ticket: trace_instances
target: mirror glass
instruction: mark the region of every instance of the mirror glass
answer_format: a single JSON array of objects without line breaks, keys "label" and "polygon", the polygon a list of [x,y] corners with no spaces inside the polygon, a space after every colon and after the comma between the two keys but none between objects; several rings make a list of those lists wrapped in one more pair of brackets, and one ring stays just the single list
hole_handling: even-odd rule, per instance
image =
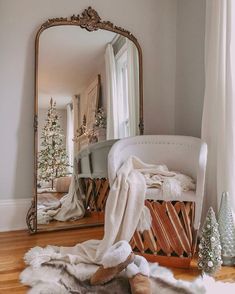
[{"label": "mirror glass", "polygon": [[[37,83],[37,110],[38,118],[37,141],[37,226],[38,230],[61,228],[67,226],[78,226],[97,225],[103,223],[103,208],[96,203],[103,203],[108,191],[108,186],[105,181],[107,174],[106,160],[108,152],[115,140],[122,138],[139,134],[139,62],[138,51],[134,43],[124,36],[105,30],[101,30],[90,32],[77,26],[70,25],[52,26],[43,31],[39,39]],[[103,197],[102,201],[92,199],[91,195],[94,191],[94,178],[101,180],[97,184],[101,191],[97,197]]]}]

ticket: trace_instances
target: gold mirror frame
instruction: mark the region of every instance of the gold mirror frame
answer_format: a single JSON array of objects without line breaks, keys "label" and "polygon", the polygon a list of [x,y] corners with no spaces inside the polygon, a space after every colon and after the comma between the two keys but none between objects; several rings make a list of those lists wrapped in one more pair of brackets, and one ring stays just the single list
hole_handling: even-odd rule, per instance
[{"label": "gold mirror frame", "polygon": [[[38,76],[39,38],[42,32],[47,29],[51,27],[56,26],[69,25],[78,26],[90,32],[95,31],[100,29],[110,31],[124,36],[131,40],[136,46],[138,51],[139,63],[139,131],[142,136],[144,131],[143,112],[143,72],[142,55],[142,51],[140,46],[135,36],[126,30],[121,27],[115,26],[112,22],[108,21],[103,21],[98,14],[93,8],[89,7],[83,11],[81,15],[73,15],[69,18],[54,18],[50,19],[43,23],[37,32],[35,40],[35,69],[34,110],[34,178],[33,199],[30,207],[27,214],[26,218],[26,222],[30,233],[37,233],[37,157],[36,155],[38,151]],[[63,229],[67,229],[71,227],[69,225],[65,228],[59,228],[55,230]]]}]

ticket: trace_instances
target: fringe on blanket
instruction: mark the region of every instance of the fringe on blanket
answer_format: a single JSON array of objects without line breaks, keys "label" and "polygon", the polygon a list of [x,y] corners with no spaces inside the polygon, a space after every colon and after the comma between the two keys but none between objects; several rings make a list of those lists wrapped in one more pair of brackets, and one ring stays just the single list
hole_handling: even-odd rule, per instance
[{"label": "fringe on blanket", "polygon": [[142,233],[146,230],[150,230],[152,225],[152,218],[149,210],[148,207],[144,206],[142,210],[141,216],[140,217],[139,222],[136,229],[138,229],[136,230]]}]

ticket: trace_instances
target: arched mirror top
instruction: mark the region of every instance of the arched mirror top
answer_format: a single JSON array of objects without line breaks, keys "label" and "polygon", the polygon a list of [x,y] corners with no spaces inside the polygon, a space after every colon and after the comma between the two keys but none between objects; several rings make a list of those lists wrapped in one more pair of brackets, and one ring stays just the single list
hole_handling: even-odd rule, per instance
[{"label": "arched mirror top", "polygon": [[[39,42],[40,36],[42,32],[49,28],[59,26],[78,26],[88,31],[89,32],[93,32],[99,30],[104,30],[112,32],[118,34],[127,38],[132,41],[135,45],[138,52],[138,59],[139,89],[139,105],[138,103],[139,111],[139,116],[138,120],[139,134],[144,134],[143,104],[143,71],[142,50],[140,45],[136,37],[129,31],[119,26],[114,25],[111,21],[103,21],[96,10],[91,7],[87,7],[81,14],[73,15],[70,17],[65,17],[53,18],[49,19],[42,24],[38,31],[36,35],[35,42],[35,97],[37,101],[38,81],[38,64]],[[37,124],[37,122],[34,123]]]}]

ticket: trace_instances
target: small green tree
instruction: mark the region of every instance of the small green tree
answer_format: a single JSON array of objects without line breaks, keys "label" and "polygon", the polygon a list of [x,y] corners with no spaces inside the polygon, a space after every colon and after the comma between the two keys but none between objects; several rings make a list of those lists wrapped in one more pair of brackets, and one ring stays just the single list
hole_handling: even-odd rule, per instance
[{"label": "small green tree", "polygon": [[221,243],[222,249],[222,255],[223,265],[233,265],[235,260],[235,227],[232,212],[231,205],[229,200],[229,196],[228,192],[223,192],[221,202],[218,219],[220,236]]},{"label": "small green tree", "polygon": [[67,175],[68,159],[65,148],[63,145],[63,131],[59,123],[59,117],[56,110],[56,102],[53,102],[52,97],[50,101],[50,106],[48,110],[47,115],[45,126],[43,128],[41,136],[42,141],[41,146],[41,150],[38,157],[38,180],[42,180],[46,182],[51,182],[51,188],[54,189],[54,179]]},{"label": "small green tree", "polygon": [[199,252],[198,265],[199,269],[201,269],[206,273],[210,275],[212,275],[221,268],[222,261],[221,258],[221,251],[220,236],[218,228],[218,224],[216,220],[215,214],[212,207],[210,207],[207,214],[206,219],[203,226],[202,231],[199,247]]},{"label": "small green tree", "polygon": [[202,233],[199,246],[198,261],[198,267],[205,273],[211,275],[215,274],[221,267],[222,262],[221,255],[221,251],[220,236],[218,226],[213,208],[211,207],[210,207],[207,214],[206,219],[202,228]]}]

